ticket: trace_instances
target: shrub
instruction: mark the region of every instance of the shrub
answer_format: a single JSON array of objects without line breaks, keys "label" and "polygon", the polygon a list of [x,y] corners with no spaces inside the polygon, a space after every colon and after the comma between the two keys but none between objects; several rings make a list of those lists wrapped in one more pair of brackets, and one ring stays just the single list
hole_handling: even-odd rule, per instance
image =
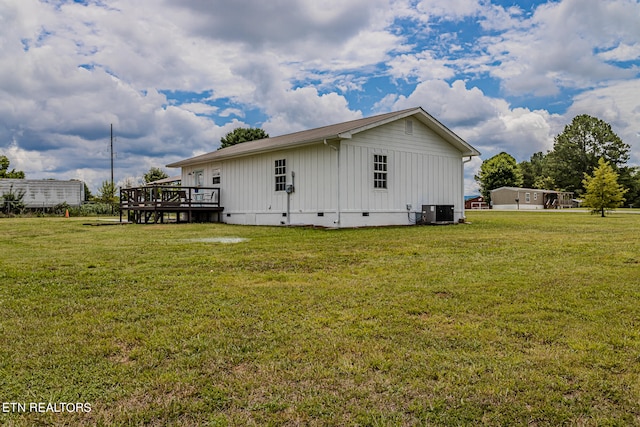
[{"label": "shrub", "polygon": [[25,194],[24,190],[13,191],[13,185],[11,185],[9,191],[2,194],[3,204],[3,212],[8,215],[15,214],[19,214],[24,211],[25,207],[23,200]]}]

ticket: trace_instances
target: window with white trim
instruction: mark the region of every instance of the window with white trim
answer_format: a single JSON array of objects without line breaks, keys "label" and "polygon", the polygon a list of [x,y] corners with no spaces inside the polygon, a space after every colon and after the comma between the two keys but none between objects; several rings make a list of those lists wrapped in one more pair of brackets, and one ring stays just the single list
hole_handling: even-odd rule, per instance
[{"label": "window with white trim", "polygon": [[526,192],[528,193],[525,193],[525,203],[530,203],[530,193]]},{"label": "window with white trim", "polygon": [[286,191],[286,159],[275,160],[275,191]]},{"label": "window with white trim", "polygon": [[387,156],[385,155],[374,154],[374,189],[387,189]]},{"label": "window with white trim", "polygon": [[220,169],[213,169],[212,174],[212,184],[215,185],[219,185],[221,182],[221,174]]}]

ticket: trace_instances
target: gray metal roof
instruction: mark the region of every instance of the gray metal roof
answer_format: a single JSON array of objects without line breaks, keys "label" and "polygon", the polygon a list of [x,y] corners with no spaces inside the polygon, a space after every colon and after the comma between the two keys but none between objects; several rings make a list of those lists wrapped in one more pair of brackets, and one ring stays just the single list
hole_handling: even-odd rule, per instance
[{"label": "gray metal roof", "polygon": [[325,141],[349,139],[355,134],[370,129],[407,117],[413,116],[459,150],[463,156],[476,156],[480,154],[478,151],[426,112],[421,107],[417,107],[336,124],[332,125],[270,138],[246,142],[166,165],[169,167],[181,167],[237,157],[290,148]]}]

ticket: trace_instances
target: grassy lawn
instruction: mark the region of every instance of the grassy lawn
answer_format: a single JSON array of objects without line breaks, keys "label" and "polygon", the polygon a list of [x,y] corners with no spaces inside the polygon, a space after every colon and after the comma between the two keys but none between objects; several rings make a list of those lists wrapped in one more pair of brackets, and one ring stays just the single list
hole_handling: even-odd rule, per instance
[{"label": "grassy lawn", "polygon": [[[25,403],[28,411],[2,410],[0,425],[368,425],[640,425],[640,214],[613,214],[605,219],[587,213],[545,212],[468,212],[470,225],[342,230],[253,227],[201,224],[88,227],[78,218],[0,218],[0,404]],[[88,402],[91,412],[29,412],[31,403]]]}]

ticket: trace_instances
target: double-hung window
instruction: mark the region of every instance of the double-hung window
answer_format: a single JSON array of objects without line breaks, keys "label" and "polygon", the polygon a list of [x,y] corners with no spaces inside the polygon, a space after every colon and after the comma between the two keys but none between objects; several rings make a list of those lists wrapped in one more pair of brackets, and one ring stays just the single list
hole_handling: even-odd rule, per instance
[{"label": "double-hung window", "polygon": [[387,156],[385,155],[374,154],[374,189],[387,189]]},{"label": "double-hung window", "polygon": [[275,191],[286,191],[286,159],[275,160]]}]

